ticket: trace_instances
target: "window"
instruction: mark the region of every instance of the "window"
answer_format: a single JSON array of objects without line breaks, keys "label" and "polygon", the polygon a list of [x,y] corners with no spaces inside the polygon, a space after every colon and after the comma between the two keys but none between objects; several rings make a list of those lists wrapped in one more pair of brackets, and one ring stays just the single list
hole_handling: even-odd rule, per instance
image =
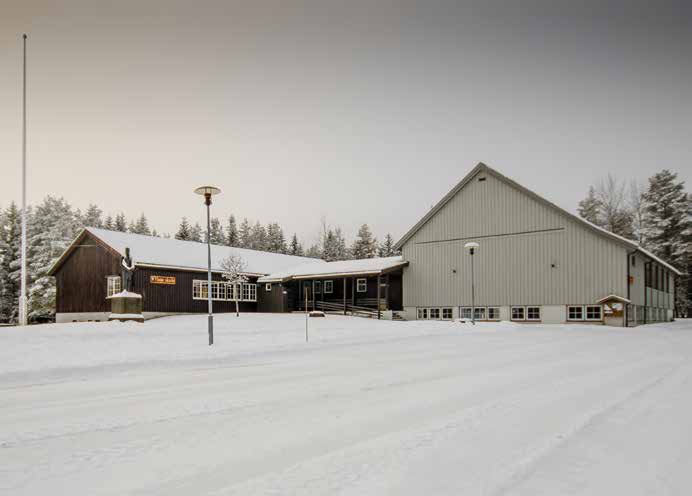
[{"label": "window", "polygon": [[365,278],[358,278],[357,281],[357,292],[367,292],[367,279]]},{"label": "window", "polygon": [[488,313],[488,320],[500,320],[500,308],[498,307],[488,307],[487,311]]},{"label": "window", "polygon": [[512,307],[511,310],[511,319],[514,320],[525,320],[525,308],[523,307]]},{"label": "window", "polygon": [[315,281],[314,284],[314,288],[315,294],[321,294],[321,285],[322,285],[321,281]]},{"label": "window", "polygon": [[324,293],[329,293],[329,294],[333,293],[333,281],[331,280],[328,280],[324,281]]},{"label": "window", "polygon": [[441,319],[440,318],[440,309],[438,308],[431,308],[430,307],[429,312],[430,319],[437,320]]},{"label": "window", "polygon": [[418,308],[418,319],[427,319],[427,314],[428,316],[427,309],[427,308]]},{"label": "window", "polygon": [[587,306],[586,309],[586,320],[599,320],[599,322],[602,318],[602,308],[599,304],[594,306]]},{"label": "window", "polygon": [[270,283],[266,283],[265,286],[265,291],[270,292],[272,288],[272,284]]},{"label": "window", "polygon": [[121,292],[121,276],[107,276],[107,296],[109,297]]},{"label": "window", "polygon": [[583,320],[583,307],[581,306],[568,306],[568,320]]},{"label": "window", "polygon": [[452,308],[443,308],[442,311],[442,318],[446,320],[451,320],[452,318]]},{"label": "window", "polygon": [[243,283],[242,290],[242,301],[257,301],[256,288],[256,284],[248,283]]},{"label": "window", "polygon": [[485,308],[483,307],[476,307],[474,310],[474,316],[475,320],[485,320]]},{"label": "window", "polygon": [[218,288],[216,289],[217,295],[217,299],[225,301],[227,298],[227,284],[224,282],[219,282],[214,285]]},{"label": "window", "polygon": [[471,319],[472,315],[472,308],[470,307],[461,307],[460,310],[460,318],[467,319]]},{"label": "window", "polygon": [[208,299],[207,286],[207,281],[199,280],[193,280],[193,299]]},{"label": "window", "polygon": [[[257,285],[253,283],[244,283],[241,291],[240,284],[233,284],[221,281],[212,281],[211,286],[211,296],[213,300],[220,301],[234,301],[237,299],[240,301],[257,301]],[[204,280],[193,280],[193,299],[197,299],[204,300],[208,299],[208,282]]]},{"label": "window", "polygon": [[534,307],[527,307],[526,311],[527,319],[528,320],[540,320],[541,318],[541,311],[540,307]]}]

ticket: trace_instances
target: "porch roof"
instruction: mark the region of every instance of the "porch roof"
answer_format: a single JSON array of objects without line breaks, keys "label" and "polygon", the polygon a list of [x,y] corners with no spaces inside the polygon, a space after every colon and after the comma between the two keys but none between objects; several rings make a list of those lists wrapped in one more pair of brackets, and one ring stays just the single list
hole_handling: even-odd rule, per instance
[{"label": "porch roof", "polygon": [[404,260],[400,255],[393,257],[389,257],[353,260],[326,262],[315,262],[308,264],[303,264],[259,278],[258,283],[269,282],[282,282],[294,279],[305,279],[331,277],[351,277],[365,275],[379,275],[408,265],[408,262]]}]

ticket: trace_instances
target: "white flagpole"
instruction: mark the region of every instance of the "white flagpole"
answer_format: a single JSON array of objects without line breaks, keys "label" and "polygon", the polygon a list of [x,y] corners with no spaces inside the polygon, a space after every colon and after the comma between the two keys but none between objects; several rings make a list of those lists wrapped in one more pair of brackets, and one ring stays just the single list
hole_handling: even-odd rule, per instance
[{"label": "white flagpole", "polygon": [[21,291],[19,299],[19,323],[24,326],[28,324],[27,307],[27,263],[26,259],[27,251],[27,223],[26,200],[26,132],[27,128],[26,121],[26,76],[27,72],[26,65],[26,51],[27,35],[23,34],[23,117],[22,140],[22,207],[21,230]]}]

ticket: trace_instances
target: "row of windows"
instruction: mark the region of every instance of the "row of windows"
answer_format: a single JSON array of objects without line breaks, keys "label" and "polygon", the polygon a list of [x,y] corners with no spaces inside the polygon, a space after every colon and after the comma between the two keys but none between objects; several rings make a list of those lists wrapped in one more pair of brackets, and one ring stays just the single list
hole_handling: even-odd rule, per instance
[{"label": "row of windows", "polygon": [[[322,286],[324,286],[324,293],[329,294],[333,293],[333,280],[327,280],[323,281],[314,281],[314,290],[315,294],[321,294],[322,290]],[[356,291],[360,293],[367,292],[367,278],[357,278],[356,281]],[[271,291],[271,283],[266,283],[266,291]]]},{"label": "row of windows", "polygon": [[438,308],[434,307],[432,308],[418,308],[417,313],[418,319],[425,320],[452,320],[452,308],[448,307]]},{"label": "row of windows", "polygon": [[[662,291],[666,293],[670,293],[670,277],[669,272],[660,267],[656,264],[650,262],[645,265],[645,286],[654,289]],[[633,266],[634,264],[634,256],[633,258]]]},{"label": "row of windows", "polygon": [[474,314],[474,320],[499,320],[500,316],[500,311],[499,307],[460,307],[459,312],[460,318],[471,319],[472,313]]},{"label": "row of windows", "polygon": [[591,321],[598,321],[602,320],[602,305],[568,305],[567,316],[569,321],[580,321],[584,320]]},{"label": "row of windows", "polygon": [[[234,284],[221,281],[212,281],[211,286],[211,296],[212,300],[223,301],[257,301],[257,285],[253,283],[241,283]],[[193,299],[199,299],[204,300],[208,299],[208,281],[202,280],[193,280]]]},{"label": "row of windows", "polygon": [[[601,321],[603,313],[601,305],[571,305],[567,307],[567,319],[571,321]],[[493,321],[500,320],[500,307],[459,307],[459,318],[470,319],[473,313],[475,320],[489,320]],[[516,321],[541,321],[541,306],[510,306],[510,312],[511,320]],[[417,308],[417,319],[438,320],[440,319],[447,320],[452,318],[452,308],[448,307],[434,308]]]},{"label": "row of windows", "polygon": [[537,306],[512,306],[511,309],[511,320],[524,321],[526,320],[531,321],[541,321],[541,307]]}]

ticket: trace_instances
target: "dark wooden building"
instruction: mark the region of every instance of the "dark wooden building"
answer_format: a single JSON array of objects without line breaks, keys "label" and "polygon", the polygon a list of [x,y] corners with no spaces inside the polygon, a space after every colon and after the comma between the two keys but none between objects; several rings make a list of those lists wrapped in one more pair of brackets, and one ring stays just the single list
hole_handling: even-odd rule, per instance
[{"label": "dark wooden building", "polygon": [[[91,228],[82,231],[49,271],[56,279],[56,322],[107,320],[110,312],[110,297],[122,290],[122,262],[126,249],[130,249],[134,267],[131,290],[141,295],[145,319],[165,315],[207,312],[207,295],[206,244]],[[214,313],[233,312],[237,298],[241,311],[284,312],[304,309],[306,295],[309,308],[358,313],[364,309],[379,314],[400,309],[402,304],[401,270],[405,264],[399,257],[328,263],[320,260],[232,247],[212,245],[212,297]],[[233,286],[222,278],[221,262],[231,255],[243,260],[247,282]]]}]

